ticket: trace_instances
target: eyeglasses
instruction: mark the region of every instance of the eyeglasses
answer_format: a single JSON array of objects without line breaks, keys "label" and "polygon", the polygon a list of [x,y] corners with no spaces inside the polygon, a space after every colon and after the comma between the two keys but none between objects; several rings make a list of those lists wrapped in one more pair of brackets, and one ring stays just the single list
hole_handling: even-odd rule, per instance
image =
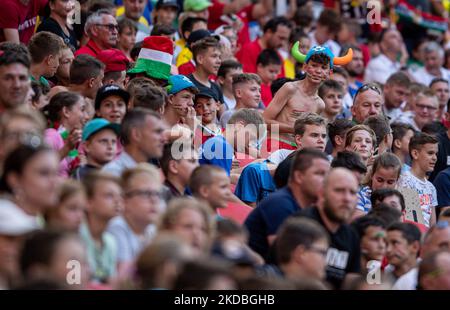
[{"label": "eyeglasses", "polygon": [[328,250],[326,249],[317,248],[312,246],[308,247],[306,249],[313,252],[317,253],[324,257],[326,257],[328,252]]},{"label": "eyeglasses", "polygon": [[119,29],[119,28],[118,24],[96,24],[96,26],[98,26],[107,27],[110,32],[113,32],[114,30],[118,31]]},{"label": "eyeglasses", "polygon": [[154,198],[159,199],[162,197],[162,193],[160,191],[146,190],[134,190],[126,193],[125,195],[127,198],[131,198],[136,196],[147,199],[151,199]]},{"label": "eyeglasses", "polygon": [[439,108],[431,106],[430,106],[419,104],[416,103],[416,107],[421,110],[427,109],[427,110],[431,111],[435,111]]},{"label": "eyeglasses", "polygon": [[369,84],[365,84],[358,89],[354,97],[355,98],[356,98],[358,94],[362,93],[368,90],[372,90],[376,92],[380,95],[382,95],[382,91],[381,90],[376,84],[372,83],[367,83]]}]

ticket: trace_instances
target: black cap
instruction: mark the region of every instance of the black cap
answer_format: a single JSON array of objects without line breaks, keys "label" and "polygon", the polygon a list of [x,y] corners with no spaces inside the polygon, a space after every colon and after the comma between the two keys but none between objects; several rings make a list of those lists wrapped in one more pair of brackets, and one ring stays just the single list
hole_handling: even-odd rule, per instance
[{"label": "black cap", "polygon": [[220,40],[220,36],[216,35],[212,35],[210,31],[203,29],[202,29],[191,32],[187,40],[188,47],[189,46],[190,46],[194,43],[204,38],[212,36],[216,38],[218,40]]},{"label": "black cap", "polygon": [[125,102],[127,105],[130,98],[130,94],[125,90],[116,85],[112,84],[108,84],[101,87],[98,91],[95,100],[95,110],[99,110],[102,101],[108,97],[114,95],[121,97]]},{"label": "black cap", "polygon": [[174,7],[178,10],[179,10],[179,6],[177,1],[175,0],[158,0],[156,4],[156,9],[159,9],[163,7]]},{"label": "black cap", "polygon": [[201,87],[200,89],[199,87],[199,92],[200,93],[196,94],[195,99],[202,97],[205,98],[211,98],[215,100],[215,101],[219,101],[219,99],[217,96],[217,95],[212,89],[208,88]]}]

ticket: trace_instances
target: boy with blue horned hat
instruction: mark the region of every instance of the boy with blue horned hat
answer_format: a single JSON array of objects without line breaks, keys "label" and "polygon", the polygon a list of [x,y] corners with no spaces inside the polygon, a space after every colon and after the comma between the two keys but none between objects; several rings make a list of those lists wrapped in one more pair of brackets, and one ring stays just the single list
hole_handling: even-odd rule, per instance
[{"label": "boy with blue horned hat", "polygon": [[275,133],[274,126],[278,126],[279,133],[279,137],[271,137],[267,139],[267,147],[268,151],[273,151],[279,149],[296,149],[294,134],[294,124],[296,120],[302,112],[311,112],[319,114],[323,111],[325,105],[322,99],[318,95],[318,88],[323,81],[328,79],[332,71],[334,65],[343,65],[352,60],[352,51],[350,48],[346,56],[340,57],[335,57],[329,48],[324,46],[315,46],[304,56],[299,50],[299,41],[293,47],[291,52],[293,57],[299,62],[304,64],[303,69],[306,77],[302,80],[285,83],[277,93],[263,114],[265,120]]}]

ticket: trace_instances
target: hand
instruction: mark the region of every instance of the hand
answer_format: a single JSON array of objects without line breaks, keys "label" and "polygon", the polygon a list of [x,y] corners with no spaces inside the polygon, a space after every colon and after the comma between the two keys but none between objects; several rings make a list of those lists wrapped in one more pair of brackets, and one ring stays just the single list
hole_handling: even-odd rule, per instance
[{"label": "hand", "polygon": [[72,129],[66,141],[66,144],[69,146],[70,150],[75,149],[80,142],[81,144],[82,138],[82,130],[80,129],[75,128],[73,129]]},{"label": "hand", "polygon": [[193,107],[189,107],[187,108],[188,110],[186,116],[184,117],[184,121],[187,126],[192,130],[196,129],[195,128],[196,122],[196,112],[194,108]]}]

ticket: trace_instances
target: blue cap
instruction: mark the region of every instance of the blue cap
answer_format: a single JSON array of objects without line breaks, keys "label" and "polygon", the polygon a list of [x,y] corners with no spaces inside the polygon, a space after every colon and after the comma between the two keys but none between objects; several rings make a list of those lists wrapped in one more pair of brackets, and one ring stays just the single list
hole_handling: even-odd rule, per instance
[{"label": "blue cap", "polygon": [[88,139],[93,135],[98,132],[104,129],[112,129],[118,136],[120,133],[120,125],[113,123],[112,123],[107,120],[103,118],[95,118],[90,121],[84,126],[82,136],[82,141],[86,141]]},{"label": "blue cap", "polygon": [[305,59],[305,63],[308,62],[311,57],[311,56],[316,55],[323,54],[327,56],[330,60],[330,68],[334,67],[333,66],[333,63],[334,55],[330,49],[328,47],[324,46],[315,46],[311,48],[307,54]]},{"label": "blue cap", "polygon": [[168,95],[169,94],[175,94],[183,90],[191,87],[196,94],[198,91],[197,87],[195,85],[190,79],[183,75],[173,75],[169,77],[168,82],[168,86],[166,87]]}]

